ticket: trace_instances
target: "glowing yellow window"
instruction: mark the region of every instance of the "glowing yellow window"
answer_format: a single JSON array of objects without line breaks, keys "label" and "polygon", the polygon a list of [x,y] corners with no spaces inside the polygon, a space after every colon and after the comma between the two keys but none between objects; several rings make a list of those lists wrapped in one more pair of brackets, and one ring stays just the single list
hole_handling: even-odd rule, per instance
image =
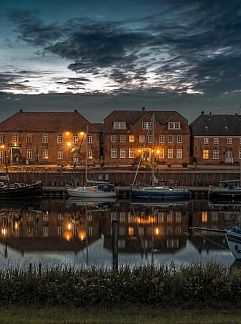
[{"label": "glowing yellow window", "polygon": [[132,227],[128,227],[128,234],[129,236],[133,236],[134,234],[134,228]]},{"label": "glowing yellow window", "polygon": [[134,135],[129,135],[129,143],[134,143]]},{"label": "glowing yellow window", "polygon": [[203,211],[202,214],[202,222],[205,223],[208,221],[208,216],[207,211]]},{"label": "glowing yellow window", "polygon": [[203,159],[209,159],[209,150],[203,150]]}]

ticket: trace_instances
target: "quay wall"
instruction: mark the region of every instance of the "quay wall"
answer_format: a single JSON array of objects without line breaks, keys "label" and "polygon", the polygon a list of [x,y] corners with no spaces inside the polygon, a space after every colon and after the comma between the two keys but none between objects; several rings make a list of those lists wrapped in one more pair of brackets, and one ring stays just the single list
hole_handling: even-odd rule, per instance
[{"label": "quay wall", "polygon": [[[240,172],[238,169],[232,170],[213,169],[207,170],[185,170],[168,170],[155,172],[155,176],[160,180],[172,180],[179,185],[184,186],[199,186],[218,185],[219,181],[224,180],[229,180],[240,179]],[[23,182],[28,183],[37,180],[42,180],[43,186],[52,187],[64,186],[68,184],[76,186],[85,183],[85,174],[84,170],[70,171],[63,171],[59,172],[46,170],[44,171],[34,171],[12,172],[9,173],[10,183],[19,182]],[[88,173],[88,179],[90,180],[109,181],[113,183],[117,186],[128,186],[132,183],[135,176],[135,171],[127,170],[90,170]],[[140,171],[137,178],[137,181],[148,184],[149,184],[153,172],[149,171]]]}]

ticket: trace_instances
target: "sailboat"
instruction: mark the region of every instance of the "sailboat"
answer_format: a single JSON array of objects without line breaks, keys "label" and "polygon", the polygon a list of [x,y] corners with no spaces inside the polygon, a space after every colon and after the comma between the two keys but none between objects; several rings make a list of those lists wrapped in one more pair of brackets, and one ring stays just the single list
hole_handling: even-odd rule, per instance
[{"label": "sailboat", "polygon": [[68,194],[70,197],[87,198],[113,198],[117,196],[117,195],[112,184],[105,182],[95,182],[88,180],[88,127],[87,125],[86,140],[86,147],[85,174],[86,184],[83,186],[71,187],[73,186],[66,186],[66,190]]},{"label": "sailboat", "polygon": [[154,153],[155,133],[155,114],[153,113],[151,121],[152,123],[152,131],[153,145],[151,158],[152,172],[151,186],[145,186],[137,185],[136,182],[137,175],[141,164],[141,156],[140,158],[136,173],[134,179],[133,183],[131,187],[131,193],[132,197],[136,198],[159,199],[173,199],[188,198],[190,195],[190,191],[185,188],[176,187],[172,187],[162,181],[163,184],[159,185],[159,180],[155,177],[154,162],[154,156],[153,151]]}]

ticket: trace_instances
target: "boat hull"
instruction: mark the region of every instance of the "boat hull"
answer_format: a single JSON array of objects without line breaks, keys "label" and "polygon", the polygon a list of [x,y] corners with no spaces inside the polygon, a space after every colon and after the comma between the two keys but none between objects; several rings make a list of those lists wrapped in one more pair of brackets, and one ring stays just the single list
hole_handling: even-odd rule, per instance
[{"label": "boat hull", "polygon": [[187,190],[183,190],[179,189],[175,190],[149,190],[132,188],[131,191],[131,193],[132,197],[136,198],[153,199],[163,199],[161,200],[168,199],[182,199],[189,198],[190,196],[190,192]]},{"label": "boat hull", "polygon": [[215,198],[218,199],[218,198],[223,199],[237,199],[241,198],[241,190],[209,190],[209,197],[215,199]]},{"label": "boat hull", "polygon": [[40,181],[37,182],[32,184],[21,185],[19,184],[18,183],[16,187],[6,187],[0,188],[0,198],[3,199],[10,199],[21,198],[38,197],[42,196],[42,185]]},{"label": "boat hull", "polygon": [[112,191],[113,192],[97,191],[90,191],[87,189],[80,190],[76,190],[76,188],[66,188],[67,192],[70,197],[87,198],[112,198],[116,197],[116,192]]},{"label": "boat hull", "polygon": [[231,252],[235,258],[236,260],[241,261],[241,233],[236,233],[230,230],[228,230],[226,234],[226,237],[229,248]]}]

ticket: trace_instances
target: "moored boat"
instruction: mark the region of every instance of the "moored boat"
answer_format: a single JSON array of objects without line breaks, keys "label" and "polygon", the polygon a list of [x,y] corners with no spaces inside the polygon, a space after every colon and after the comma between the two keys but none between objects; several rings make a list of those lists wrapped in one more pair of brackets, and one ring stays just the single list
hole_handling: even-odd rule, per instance
[{"label": "moored boat", "polygon": [[105,191],[98,188],[98,186],[83,186],[73,187],[67,186],[66,189],[67,192],[70,197],[89,198],[107,198],[116,197],[116,195],[117,195],[115,191]]},{"label": "moored boat", "polygon": [[241,197],[241,191],[240,180],[229,180],[225,181],[221,181],[219,182],[219,186],[210,186],[209,189],[208,194],[211,199],[219,198],[220,199],[237,199]]},{"label": "moored boat", "polygon": [[2,182],[0,184],[0,198],[5,199],[17,198],[21,198],[38,197],[42,195],[42,185],[41,181],[37,181],[31,184],[19,183],[10,184],[6,184]]},{"label": "moored boat", "polygon": [[143,187],[137,188],[133,187],[131,190],[131,193],[133,197],[141,198],[156,199],[174,199],[189,198],[190,194],[189,190],[184,188],[176,187],[178,188],[172,188],[168,186],[146,186],[148,187]]}]

